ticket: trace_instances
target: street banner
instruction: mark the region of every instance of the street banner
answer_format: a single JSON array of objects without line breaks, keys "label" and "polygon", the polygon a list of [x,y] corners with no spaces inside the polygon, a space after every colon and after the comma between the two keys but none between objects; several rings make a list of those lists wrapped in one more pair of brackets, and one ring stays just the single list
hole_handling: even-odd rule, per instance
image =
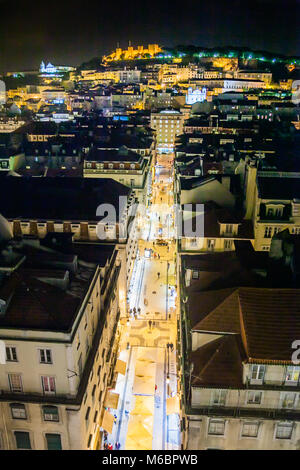
[{"label": "street banner", "polygon": [[112,433],[114,421],[114,417],[111,413],[106,410],[105,410],[102,422],[102,428],[110,434]]}]

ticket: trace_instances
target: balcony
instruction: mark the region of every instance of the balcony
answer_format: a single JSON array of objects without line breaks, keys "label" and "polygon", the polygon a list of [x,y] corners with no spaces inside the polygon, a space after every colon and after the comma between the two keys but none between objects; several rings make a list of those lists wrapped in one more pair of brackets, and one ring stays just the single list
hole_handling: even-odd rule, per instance
[{"label": "balcony", "polygon": [[261,408],[247,408],[235,407],[213,406],[209,406],[205,407],[200,407],[194,408],[190,407],[186,409],[187,414],[196,415],[204,415],[213,417],[215,416],[219,417],[236,418],[255,418],[277,420],[289,420],[300,421],[300,410],[281,409]]}]

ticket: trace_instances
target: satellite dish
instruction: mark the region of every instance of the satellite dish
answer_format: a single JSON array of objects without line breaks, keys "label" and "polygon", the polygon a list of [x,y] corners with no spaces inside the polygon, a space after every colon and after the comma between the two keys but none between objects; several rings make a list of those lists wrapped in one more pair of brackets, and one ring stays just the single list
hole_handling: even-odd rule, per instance
[{"label": "satellite dish", "polygon": [[12,239],[13,237],[13,232],[10,224],[6,218],[4,218],[0,213],[0,242],[3,241],[8,241]]}]

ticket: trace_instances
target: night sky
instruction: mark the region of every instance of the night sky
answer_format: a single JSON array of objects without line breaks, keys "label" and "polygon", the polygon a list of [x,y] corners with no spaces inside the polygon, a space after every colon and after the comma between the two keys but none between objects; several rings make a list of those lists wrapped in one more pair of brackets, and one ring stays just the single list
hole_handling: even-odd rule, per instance
[{"label": "night sky", "polygon": [[237,46],[247,46],[253,49],[262,49],[289,55],[300,55],[299,19],[300,15],[300,0],[183,0],[179,3],[163,0],[146,0],[137,2],[108,0],[93,2],[86,0],[0,0],[0,71],[14,71],[28,69],[36,69],[42,59],[52,62],[57,65],[77,65],[94,57],[111,52],[119,40],[121,47],[126,48],[130,39],[133,45],[155,43],[165,46],[174,46],[180,44],[191,44],[209,47],[232,45]]}]

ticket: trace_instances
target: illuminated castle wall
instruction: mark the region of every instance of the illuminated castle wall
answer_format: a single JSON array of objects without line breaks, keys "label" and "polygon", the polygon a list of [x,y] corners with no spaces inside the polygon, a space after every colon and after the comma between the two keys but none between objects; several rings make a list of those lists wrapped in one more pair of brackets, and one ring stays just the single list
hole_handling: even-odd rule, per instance
[{"label": "illuminated castle wall", "polygon": [[126,50],[121,48],[116,48],[115,52],[107,56],[103,56],[103,61],[129,60],[141,58],[148,58],[148,56],[153,57],[158,53],[163,50],[156,44],[149,44],[147,48],[144,48],[144,46],[137,46],[136,48],[129,46]]}]

